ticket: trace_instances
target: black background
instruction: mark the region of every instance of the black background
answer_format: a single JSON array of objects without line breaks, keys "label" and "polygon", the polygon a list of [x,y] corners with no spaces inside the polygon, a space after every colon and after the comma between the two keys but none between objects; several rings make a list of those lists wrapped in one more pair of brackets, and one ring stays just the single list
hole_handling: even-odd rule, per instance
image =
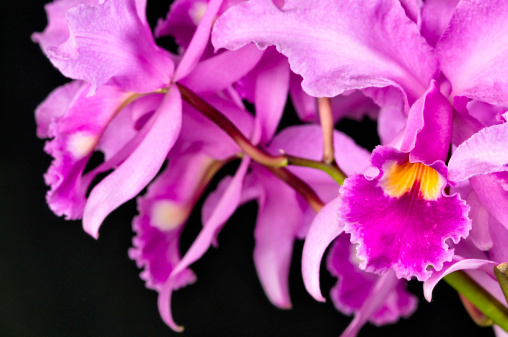
[{"label": "black background", "polygon": [[[212,249],[192,267],[199,279],[195,284],[176,292],[173,297],[174,320],[185,326],[185,331],[179,334],[169,329],[160,319],[156,304],[156,293],[145,288],[138,276],[139,270],[126,254],[133,234],[129,226],[135,213],[135,201],[130,201],[108,217],[101,230],[101,237],[97,242],[82,231],[80,221],[69,222],[52,214],[45,203],[46,188],[42,176],[50,162],[50,157],[43,152],[43,142],[35,137],[34,109],[53,89],[67,81],[45,58],[37,45],[31,42],[30,34],[35,31],[42,31],[46,24],[43,1],[23,1],[10,2],[0,10],[1,40],[1,66],[0,133],[1,137],[0,180],[0,336],[289,336],[338,336],[352,318],[337,313],[329,301],[324,304],[315,302],[304,290],[300,274],[301,242],[297,242],[290,276],[290,285],[293,309],[286,312],[273,307],[266,298],[257,279],[252,260],[255,204],[249,204],[241,208],[226,225],[219,238],[220,249]],[[455,292],[445,284],[437,285],[432,304],[422,298],[421,284],[413,281],[409,287],[420,299],[419,309],[411,318],[380,329],[367,324],[359,336],[493,336],[491,329],[480,329],[470,321]],[[358,137],[373,133],[374,123],[343,122],[338,127]],[[199,213],[195,211],[184,231],[182,249],[187,249],[200,229]],[[165,15],[170,2],[148,0],[148,17],[152,24],[160,17]],[[334,281],[322,267],[323,294],[327,294]],[[373,147],[375,139],[361,138],[362,144]]]}]

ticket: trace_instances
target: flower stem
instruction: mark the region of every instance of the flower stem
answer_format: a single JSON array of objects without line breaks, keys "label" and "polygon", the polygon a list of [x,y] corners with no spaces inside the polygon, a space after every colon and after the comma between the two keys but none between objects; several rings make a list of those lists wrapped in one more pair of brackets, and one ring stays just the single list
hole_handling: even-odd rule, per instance
[{"label": "flower stem", "polygon": [[[262,149],[255,146],[237,129],[235,125],[220,112],[189,89],[182,85],[177,83],[183,99],[203,114],[228,134],[239,146],[243,151],[255,161],[268,167],[284,167],[289,164],[297,166],[303,166],[310,167],[322,170],[331,176],[334,180],[340,184],[344,181],[345,177],[344,173],[340,170],[334,162],[330,163],[326,163],[308,159],[282,154],[278,156],[272,156]],[[333,138],[332,140],[332,158],[333,156]]]},{"label": "flower stem", "polygon": [[331,164],[335,162],[334,155],[334,145],[333,138],[334,126],[330,98],[326,97],[318,98],[318,108],[323,137],[323,162],[327,164]]},{"label": "flower stem", "polygon": [[346,177],[346,175],[333,163],[328,164],[328,163],[316,161],[299,157],[292,156],[290,155],[286,155],[287,160],[289,165],[301,166],[315,168],[321,170],[325,172],[330,176],[340,185],[342,185]]},{"label": "flower stem", "polygon": [[507,303],[508,303],[508,263],[503,263],[493,268],[494,272],[497,279],[504,295]]},{"label": "flower stem", "polygon": [[244,152],[254,160],[266,166],[275,167],[282,167],[287,165],[288,161],[284,155],[277,156],[273,156],[267,153],[263,150],[253,145],[236,127],[232,122],[216,109],[186,87],[180,84],[176,84],[181,92],[182,98],[203,114],[228,134],[240,147]]},{"label": "flower stem", "polygon": [[456,271],[444,277],[445,281],[465,297],[497,325],[504,330],[508,332],[508,309],[463,271]]}]

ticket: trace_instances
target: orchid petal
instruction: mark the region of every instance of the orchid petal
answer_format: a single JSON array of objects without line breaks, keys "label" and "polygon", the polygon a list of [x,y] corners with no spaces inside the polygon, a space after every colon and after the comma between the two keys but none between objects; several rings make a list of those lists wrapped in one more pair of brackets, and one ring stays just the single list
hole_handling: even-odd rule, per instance
[{"label": "orchid petal", "polygon": [[85,80],[92,84],[90,94],[94,93],[95,89],[109,81],[125,90],[140,92],[145,92],[157,89],[168,84],[173,70],[173,63],[168,53],[156,46],[147,24],[140,20],[134,0],[109,0],[94,7],[81,5],[71,9],[67,13],[70,31],[69,39],[61,45],[48,47],[47,53],[52,63],[67,77]]},{"label": "orchid petal", "polygon": [[380,276],[371,293],[364,302],[362,306],[355,315],[353,320],[341,335],[341,337],[355,337],[361,328],[376,311],[380,309],[388,295],[397,284],[398,280],[395,276],[394,272],[390,270],[386,273]]},{"label": "orchid petal", "polygon": [[66,14],[68,10],[79,5],[83,5],[96,6],[101,0],[60,0],[58,1],[54,1],[45,5],[45,9],[48,19],[48,24],[42,33],[36,33],[32,34],[32,40],[35,42],[40,44],[42,50],[46,53],[46,49],[51,46],[58,46],[66,41],[70,35],[68,23],[66,19]]},{"label": "orchid petal", "polygon": [[421,162],[430,165],[439,160],[445,161],[449,150],[449,144],[451,139],[452,121],[452,109],[448,101],[440,92],[436,82],[432,81],[428,91],[418,100],[413,105],[409,113],[405,133],[400,150],[404,152],[410,152],[410,162]]},{"label": "orchid petal", "polygon": [[[467,216],[469,208],[458,195],[449,196],[442,193],[446,183],[446,168],[442,162],[437,162],[432,167],[427,167],[420,163],[412,164],[407,159],[407,155],[389,147],[379,147],[374,150],[372,157],[372,164],[379,172],[378,176],[370,178],[360,175],[354,175],[346,179],[340,191],[344,201],[339,212],[346,232],[351,234],[351,242],[360,244],[357,248],[360,264],[360,268],[370,272],[383,273],[391,268],[395,270],[397,277],[409,279],[414,276],[423,281],[431,275],[426,266],[431,265],[437,270],[441,270],[443,262],[451,260],[453,253],[445,242],[450,239],[456,243],[468,234],[471,224]],[[429,175],[421,176],[406,186],[407,190],[401,190],[400,177],[415,177],[420,173],[398,170],[403,167],[413,170],[426,170]]]},{"label": "orchid petal", "polygon": [[438,41],[447,27],[459,0],[426,0],[423,4],[421,16],[422,16],[422,21],[421,32],[431,46],[435,47]]},{"label": "orchid petal", "polygon": [[[338,278],[336,285],[330,290],[330,296],[337,310],[347,315],[358,312],[362,307],[363,303],[372,295],[372,291],[379,279],[378,275],[366,272],[359,269],[356,254],[355,246],[350,243],[350,235],[344,234],[338,237],[327,255],[327,268],[332,275]],[[415,296],[409,293],[406,289],[406,280],[399,280],[383,299],[383,302],[377,310],[372,312],[368,320],[377,325],[387,324],[396,322],[401,317],[408,317],[416,308],[417,300]]]},{"label": "orchid petal", "polygon": [[207,6],[204,14],[199,23],[190,43],[183,56],[175,72],[174,81],[178,81],[188,75],[192,71],[199,61],[203,52],[207,46],[211,32],[212,25],[215,22],[216,16],[222,4],[222,0],[210,0]]},{"label": "orchid petal", "polygon": [[170,327],[176,331],[181,331],[183,328],[177,325],[174,321],[172,316],[170,302],[175,280],[181,272],[185,271],[187,267],[201,257],[209,247],[217,233],[237,208],[241,198],[241,193],[243,182],[245,176],[251,160],[249,157],[244,157],[238,169],[212,215],[204,225],[202,230],[180,262],[172,271],[168,280],[159,294],[158,304],[160,313],[162,318]]},{"label": "orchid petal", "polygon": [[263,51],[261,51],[254,46],[246,46],[235,51],[227,51],[216,56],[210,58],[197,64],[195,68],[186,77],[178,82],[188,87],[196,93],[211,92],[218,92],[224,89],[244,76],[255,67],[263,55]]},{"label": "orchid petal", "polygon": [[[206,175],[214,161],[198,151],[190,151],[186,155],[175,157],[171,159],[166,170],[153,181],[149,186],[147,194],[137,200],[140,215],[133,220],[133,228],[136,234],[133,240],[133,247],[129,251],[129,257],[137,262],[137,266],[144,269],[140,277],[146,281],[147,287],[160,290],[174,268],[180,262],[179,239],[184,225],[203,188],[200,184],[202,177]],[[175,288],[194,282],[196,278],[190,269],[181,273],[175,283]]]},{"label": "orchid petal", "polygon": [[483,129],[478,132],[458,146],[450,159],[449,166],[449,179],[453,181],[461,181],[477,175],[499,172],[508,171],[508,152],[506,147],[508,143],[508,122],[503,124],[490,126]]},{"label": "orchid petal", "polygon": [[255,97],[256,117],[259,121],[262,127],[262,135],[261,142],[265,143],[273,137],[283,113],[289,89],[289,78],[290,72],[288,63],[286,57],[279,53],[273,48],[268,48],[265,52],[261,60],[255,70],[256,72]]},{"label": "orchid petal", "polygon": [[[291,308],[291,303],[289,293],[288,280],[294,241],[302,225],[302,213],[296,196],[296,192],[264,168],[257,165],[252,170],[262,188],[263,192],[258,199],[259,208],[254,235],[256,242],[254,253],[254,261],[258,276],[268,297],[274,305],[280,308]],[[291,210],[290,212],[281,212],[280,209]]]},{"label": "orchid petal", "polygon": [[[328,2],[323,0],[310,2],[301,0],[286,1],[282,11],[269,0],[256,0],[240,4],[229,10],[217,20],[212,36],[212,42],[215,48],[237,49],[250,42],[254,42],[262,49],[274,44],[280,52],[288,57],[293,71],[304,78],[302,86],[305,91],[314,97],[335,96],[347,90],[369,87],[383,87],[391,85],[402,87],[412,102],[423,93],[437,70],[437,62],[432,50],[419,34],[414,23],[407,17],[398,1],[371,1],[367,2],[349,1]],[[365,29],[365,22],[370,22],[372,29]]]},{"label": "orchid petal", "polygon": [[424,293],[424,297],[430,302],[432,298],[432,292],[434,288],[441,279],[447,275],[453,272],[458,270],[469,269],[480,269],[492,273],[494,265],[498,265],[494,262],[489,260],[473,259],[461,259],[457,257],[453,259],[454,261],[446,263],[441,270],[433,272],[431,276],[425,281],[423,285]]},{"label": "orchid petal", "polygon": [[470,212],[468,216],[472,221],[472,228],[469,234],[469,238],[473,241],[477,248],[483,251],[491,250],[493,243],[492,238],[489,231],[489,218],[490,216],[488,211],[483,205],[478,198],[475,192],[473,190],[469,195],[466,201],[471,208]]},{"label": "orchid petal", "polygon": [[303,122],[310,122],[316,120],[318,114],[317,107],[316,99],[303,91],[301,84],[303,79],[301,76],[291,72],[290,77],[290,82],[289,91],[292,102],[298,116]]},{"label": "orchid petal", "polygon": [[482,203],[492,216],[493,216],[508,229],[508,208],[503,206],[508,204],[508,189],[503,185],[508,179],[508,172],[502,172],[504,173],[499,173],[477,176],[470,178],[470,183],[473,189]]},{"label": "orchid petal", "polygon": [[304,245],[302,255],[302,274],[304,283],[307,290],[317,301],[324,302],[325,300],[321,293],[319,280],[321,260],[326,249],[333,240],[343,232],[343,228],[338,220],[337,213],[341,199],[340,197],[336,197],[322,208],[315,217],[307,234]]},{"label": "orchid petal", "polygon": [[493,246],[489,253],[492,260],[501,263],[508,262],[508,251],[506,248],[506,244],[508,241],[508,229],[493,217],[491,215],[489,224],[490,224],[489,228],[492,236]]},{"label": "orchid petal", "polygon": [[75,99],[79,97],[79,93],[86,85],[86,83],[81,81],[73,81],[56,89],[37,107],[35,113],[37,125],[37,136],[40,138],[45,138],[50,137],[50,133],[51,125],[64,116],[73,103]]},{"label": "orchid petal", "polygon": [[475,0],[465,0],[458,4],[447,29],[437,44],[436,48],[443,73],[451,81],[453,92],[451,96],[464,96],[497,105],[508,105],[508,100],[508,35],[508,25],[506,19],[508,15],[508,3],[503,0],[494,0],[486,2]]},{"label": "orchid petal", "polygon": [[83,226],[86,232],[97,239],[99,227],[108,214],[119,206],[139,193],[155,176],[164,162],[166,156],[178,137],[181,125],[181,99],[179,91],[173,87],[169,91],[156,113],[142,130],[146,135],[139,145],[132,153],[117,169],[98,184],[91,192],[84,210],[83,221]]},{"label": "orchid petal", "polygon": [[[53,161],[45,176],[45,182],[52,187],[47,196],[47,201],[51,209],[58,215],[65,215],[67,219],[77,219],[82,216],[86,200],[85,196],[88,185],[81,178],[86,165],[104,131],[115,115],[122,104],[129,94],[112,86],[102,86],[93,97],[85,97],[90,84],[83,83],[77,88],[73,88],[72,91],[76,90],[74,98],[69,99],[67,89],[58,89],[46,102],[41,105],[45,111],[39,110],[38,119],[45,122],[51,116],[51,123],[46,131],[54,139],[46,143],[45,151],[54,157]],[[58,95],[62,103],[68,102],[67,111],[63,112],[54,102],[56,98],[54,95]],[[52,113],[50,109],[55,109]]]}]

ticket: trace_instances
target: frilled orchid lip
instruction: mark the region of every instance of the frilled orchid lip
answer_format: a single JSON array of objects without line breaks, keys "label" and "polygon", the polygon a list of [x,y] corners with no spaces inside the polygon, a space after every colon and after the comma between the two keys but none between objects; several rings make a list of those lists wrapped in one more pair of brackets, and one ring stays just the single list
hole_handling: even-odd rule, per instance
[{"label": "frilled orchid lip", "polygon": [[378,147],[373,152],[372,163],[379,171],[378,176],[371,180],[362,175],[355,175],[347,179],[341,191],[343,202],[339,210],[339,216],[345,224],[345,231],[351,234],[351,242],[359,244],[357,250],[361,268],[371,272],[382,273],[393,267],[398,277],[409,279],[414,276],[423,281],[430,276],[431,272],[427,267],[431,266],[436,270],[441,270],[444,261],[450,261],[454,253],[444,242],[450,238],[456,243],[462,237],[466,237],[471,225],[467,215],[469,208],[457,195],[449,196],[444,194],[443,190],[447,183],[445,166],[441,161],[429,166],[419,163],[410,163],[408,154],[389,147]]}]

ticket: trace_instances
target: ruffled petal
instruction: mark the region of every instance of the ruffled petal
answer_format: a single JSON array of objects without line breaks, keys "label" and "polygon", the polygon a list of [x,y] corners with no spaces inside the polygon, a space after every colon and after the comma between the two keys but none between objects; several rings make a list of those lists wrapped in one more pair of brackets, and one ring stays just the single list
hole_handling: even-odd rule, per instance
[{"label": "ruffled petal", "polygon": [[508,143],[508,123],[501,124],[484,128],[458,146],[450,159],[449,165],[449,179],[453,181],[461,181],[477,175],[498,172],[508,171],[508,152],[506,146]]},{"label": "ruffled petal", "polygon": [[69,39],[61,45],[48,47],[46,51],[51,61],[65,76],[75,79],[81,79],[91,83],[91,94],[100,86],[108,82],[119,86],[125,90],[140,92],[152,91],[168,84],[173,71],[173,63],[169,54],[155,44],[148,25],[139,18],[135,0],[108,0],[94,7],[81,5],[67,11],[67,18],[70,32]]},{"label": "ruffled petal", "polygon": [[[202,180],[209,172],[214,170],[215,161],[198,151],[171,159],[167,169],[149,186],[147,194],[137,200],[140,214],[133,221],[133,228],[136,234],[133,240],[133,247],[129,251],[130,258],[136,261],[138,267],[144,268],[141,277],[145,281],[148,288],[160,290],[174,268],[180,261],[179,240],[184,225],[205,186]],[[179,274],[175,284],[177,288],[195,281],[195,275],[188,269]]]},{"label": "ruffled petal", "polygon": [[[395,276],[393,271],[390,271],[379,277],[370,294],[363,303],[361,308],[357,312],[353,320],[347,328],[341,335],[341,337],[355,337],[361,328],[369,319],[374,313],[382,307],[384,302],[396,286],[399,281]],[[414,311],[415,307],[414,306],[410,312]],[[416,306],[416,301],[413,305]]]},{"label": "ruffled petal", "polygon": [[349,176],[340,191],[344,201],[339,211],[340,218],[345,224],[345,231],[351,234],[351,241],[358,244],[358,257],[361,261],[360,268],[370,272],[383,273],[391,268],[395,270],[397,277],[409,279],[415,275],[420,281],[428,278],[431,273],[427,268],[431,264],[435,270],[441,270],[444,261],[450,261],[453,255],[453,250],[449,250],[445,241],[451,239],[456,243],[467,236],[471,226],[470,220],[466,217],[470,208],[456,195],[451,196],[443,195],[443,190],[446,185],[446,167],[440,162],[431,167],[408,161],[407,155],[389,147],[379,147],[374,150],[372,157],[372,164],[379,172],[378,176],[369,179],[362,175]]},{"label": "ruffled petal", "polygon": [[[216,49],[220,48],[237,49],[250,42],[254,42],[262,49],[274,44],[280,52],[288,57],[293,71],[303,76],[302,88],[314,97],[335,96],[347,90],[369,87],[401,86],[408,95],[410,103],[423,94],[431,79],[437,71],[437,61],[431,48],[419,34],[415,24],[409,19],[398,1],[371,1],[367,2],[349,1],[328,2],[323,0],[310,2],[301,0],[286,1],[282,11],[269,0],[257,0],[243,3],[229,10],[217,20],[212,36],[212,42]],[[369,22],[372,29],[365,29],[365,22]]]},{"label": "ruffled petal", "polygon": [[[129,94],[111,86],[103,86],[94,96],[85,97],[90,85],[75,83],[70,89],[76,95],[70,100],[68,87],[58,88],[38,110],[38,120],[43,125],[51,119],[49,126],[42,131],[54,139],[46,143],[45,149],[54,159],[48,171],[45,175],[45,181],[51,188],[47,195],[47,202],[54,213],[60,216],[64,215],[68,219],[79,219],[82,215],[86,200],[85,196],[88,184],[82,182],[81,178],[87,162],[95,149],[100,138],[124,101],[128,98]],[[57,102],[68,103],[68,107],[56,105]]]},{"label": "ruffled petal", "polygon": [[[86,83],[79,81],[73,81],[56,89],[36,108],[35,114],[37,126],[37,136],[40,138],[46,138],[50,137],[50,133],[51,125],[55,124],[61,118],[65,115],[76,98],[78,98],[80,92],[86,85]],[[51,135],[53,138],[55,135]]]},{"label": "ruffled petal", "polygon": [[[380,276],[360,270],[358,264],[354,247],[349,241],[349,235],[344,234],[336,240],[329,252],[327,259],[327,268],[331,274],[338,278],[337,284],[331,289],[330,296],[336,308],[344,314],[348,314],[357,313],[369,296],[373,296],[372,291],[379,280]],[[396,322],[401,317],[407,317],[415,310],[417,302],[416,297],[409,293],[406,289],[406,280],[399,280],[386,295],[376,311],[373,310],[368,320],[377,325],[382,325]]]},{"label": "ruffled petal", "polygon": [[[293,244],[302,225],[302,212],[297,199],[295,191],[269,172],[263,167],[257,165],[253,167],[252,172],[260,185],[262,193],[257,200],[259,207],[254,235],[256,242],[254,253],[254,263],[260,280],[265,292],[272,303],[280,308],[291,308],[288,280],[293,248]],[[290,212],[280,212],[286,209]]]},{"label": "ruffled petal", "polygon": [[506,19],[508,15],[508,3],[503,0],[484,1],[466,0],[458,4],[447,29],[437,44],[437,52],[442,70],[452,84],[453,92],[451,96],[465,96],[498,105],[508,105],[508,23]]},{"label": "ruffled petal", "polygon": [[40,44],[42,50],[46,52],[47,47],[60,45],[67,41],[70,35],[69,27],[66,18],[66,14],[69,9],[76,7],[79,5],[96,6],[101,0],[58,0],[45,5],[45,9],[47,16],[48,24],[42,33],[36,33],[32,34],[32,40]]},{"label": "ruffled petal", "polygon": [[317,301],[325,302],[325,298],[321,294],[319,277],[321,261],[324,253],[329,244],[338,236],[343,232],[343,228],[338,220],[337,214],[337,210],[341,201],[341,197],[337,197],[325,205],[315,217],[311,225],[305,240],[302,255],[302,274],[304,283],[307,290]]},{"label": "ruffled petal", "polygon": [[113,172],[93,188],[88,199],[83,216],[83,226],[86,232],[94,237],[98,237],[98,230],[103,221],[109,213],[125,202],[138,194],[156,175],[163,163],[169,151],[175,142],[179,134],[181,125],[181,99],[179,91],[173,86],[167,94],[158,110],[141,131],[144,135],[142,141],[127,159]]}]

